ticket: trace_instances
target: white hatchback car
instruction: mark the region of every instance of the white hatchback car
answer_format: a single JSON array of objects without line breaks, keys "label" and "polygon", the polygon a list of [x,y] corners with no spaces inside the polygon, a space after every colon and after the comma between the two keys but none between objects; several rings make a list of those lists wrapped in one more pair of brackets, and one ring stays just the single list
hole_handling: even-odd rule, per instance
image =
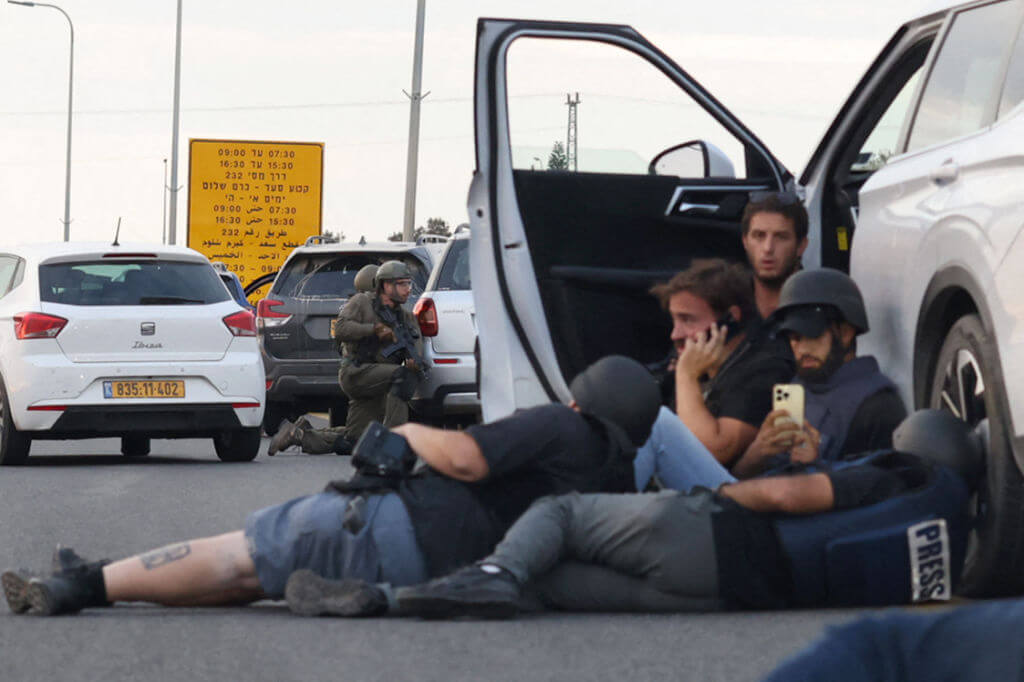
[{"label": "white hatchback car", "polygon": [[[647,289],[697,258],[714,256],[743,261],[738,222],[751,191],[794,190],[804,194],[811,221],[804,266],[849,270],[864,292],[871,328],[858,350],[875,355],[899,387],[909,407],[943,406],[971,423],[987,423],[991,436],[985,479],[973,503],[974,526],[961,586],[970,593],[1020,593],[1024,588],[1024,308],[1018,302],[1024,269],[1024,165],[1024,0],[982,0],[939,7],[900,25],[843,105],[800,177],[793,177],[760,139],[669,57],[629,26],[481,18],[478,29],[475,98],[477,168],[469,192],[473,281],[481,348],[481,394],[484,419],[489,421],[525,406],[569,397],[568,380],[601,355],[620,352],[653,363],[667,351],[668,324]],[[529,92],[563,91],[570,82],[583,98],[586,124],[556,170],[538,170],[546,144]],[[799,83],[751,72],[751,86],[783,98],[801,95]]]},{"label": "white hatchback car", "polygon": [[188,248],[147,244],[106,245],[73,242],[22,246],[0,255],[0,465],[24,463],[33,439],[120,437],[122,453],[128,457],[148,455],[151,438],[213,438],[217,454],[224,461],[250,461],[258,454],[266,381],[257,343],[254,315],[234,301],[207,258]]}]

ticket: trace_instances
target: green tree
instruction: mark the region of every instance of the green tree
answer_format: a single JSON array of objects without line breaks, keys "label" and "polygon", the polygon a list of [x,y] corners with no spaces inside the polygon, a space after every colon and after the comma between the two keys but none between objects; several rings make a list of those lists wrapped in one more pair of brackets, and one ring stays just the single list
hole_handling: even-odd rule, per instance
[{"label": "green tree", "polygon": [[553,145],[548,161],[548,170],[568,170],[568,161],[564,146],[562,142],[556,141]]},{"label": "green tree", "polygon": [[[413,234],[413,240],[417,239],[423,235],[428,234],[451,237],[452,231],[447,222],[441,218],[434,217],[427,220],[426,226],[420,226],[415,228]],[[393,241],[395,242],[403,240],[403,233],[400,231],[391,234],[387,237],[388,241]]]}]

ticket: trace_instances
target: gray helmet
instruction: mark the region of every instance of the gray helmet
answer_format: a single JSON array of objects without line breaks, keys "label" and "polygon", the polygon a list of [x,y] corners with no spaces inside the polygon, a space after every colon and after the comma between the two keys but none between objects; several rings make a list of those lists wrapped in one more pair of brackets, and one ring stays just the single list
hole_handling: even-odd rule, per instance
[{"label": "gray helmet", "polygon": [[[835,314],[855,328],[859,335],[867,332],[869,327],[862,295],[853,279],[841,271],[826,268],[797,272],[787,279],[781,289],[778,309],[771,315],[781,331],[792,330],[804,336],[817,337],[824,331],[827,324]],[[833,308],[835,312],[828,311],[827,307]]]},{"label": "gray helmet", "polygon": [[357,292],[370,292],[374,291],[374,279],[379,267],[374,264],[368,264],[361,268],[354,277],[354,286]]},{"label": "gray helmet", "polygon": [[611,422],[623,430],[631,443],[638,447],[647,441],[661,405],[660,389],[650,372],[638,362],[625,356],[614,355],[602,358],[580,373],[571,383],[570,390],[581,411]]},{"label": "gray helmet", "polygon": [[949,467],[959,473],[971,487],[976,483],[983,467],[985,446],[982,436],[966,423],[945,410],[926,409],[916,411],[902,421],[893,434],[893,448],[898,451],[909,453]]},{"label": "gray helmet", "polygon": [[408,279],[412,277],[409,267],[403,262],[396,260],[389,260],[381,264],[376,273],[373,280],[375,289],[379,289],[382,282],[390,280],[401,279]]}]

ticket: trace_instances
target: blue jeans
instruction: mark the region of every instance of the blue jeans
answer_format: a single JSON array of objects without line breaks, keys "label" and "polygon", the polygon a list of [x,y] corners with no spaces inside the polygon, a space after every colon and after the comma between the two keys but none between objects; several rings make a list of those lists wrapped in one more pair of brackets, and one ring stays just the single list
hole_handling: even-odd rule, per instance
[{"label": "blue jeans", "polygon": [[637,450],[634,467],[637,490],[643,491],[655,473],[663,485],[669,488],[686,492],[695,486],[701,486],[714,490],[720,486],[737,480],[714,456],[683,423],[676,414],[666,407],[662,407],[654,424],[651,435],[647,442]]},{"label": "blue jeans", "polygon": [[948,680],[960,682],[987,682],[993,680],[1020,680],[1024,654],[1024,601],[1008,600],[935,612],[916,613],[908,611],[892,612],[856,620],[849,624],[829,629],[825,637],[785,662],[766,678],[765,682],[901,682]]}]

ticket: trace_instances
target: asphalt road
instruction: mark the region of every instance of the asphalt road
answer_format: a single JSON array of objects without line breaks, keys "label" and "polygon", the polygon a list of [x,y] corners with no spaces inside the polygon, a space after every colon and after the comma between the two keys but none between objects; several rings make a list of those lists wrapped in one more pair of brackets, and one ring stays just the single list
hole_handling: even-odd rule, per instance
[{"label": "asphalt road", "polygon": [[[510,622],[431,623],[386,618],[366,620],[308,619],[292,616],[282,603],[263,602],[246,608],[169,609],[145,605],[117,606],[54,619],[14,616],[0,605],[0,680],[388,680],[731,680],[756,680],[831,624],[851,619],[857,611],[829,611],[642,616],[636,615],[540,614]],[[36,442],[28,466],[0,469],[0,492],[4,518],[0,525],[0,567],[47,567],[54,544],[64,542],[89,557],[120,557],[174,541],[241,528],[248,511],[321,489],[326,481],[350,471],[347,462],[335,456],[310,457],[293,450],[245,464],[219,463],[208,440],[154,441],[153,455],[132,462],[120,457],[118,440]]]}]

